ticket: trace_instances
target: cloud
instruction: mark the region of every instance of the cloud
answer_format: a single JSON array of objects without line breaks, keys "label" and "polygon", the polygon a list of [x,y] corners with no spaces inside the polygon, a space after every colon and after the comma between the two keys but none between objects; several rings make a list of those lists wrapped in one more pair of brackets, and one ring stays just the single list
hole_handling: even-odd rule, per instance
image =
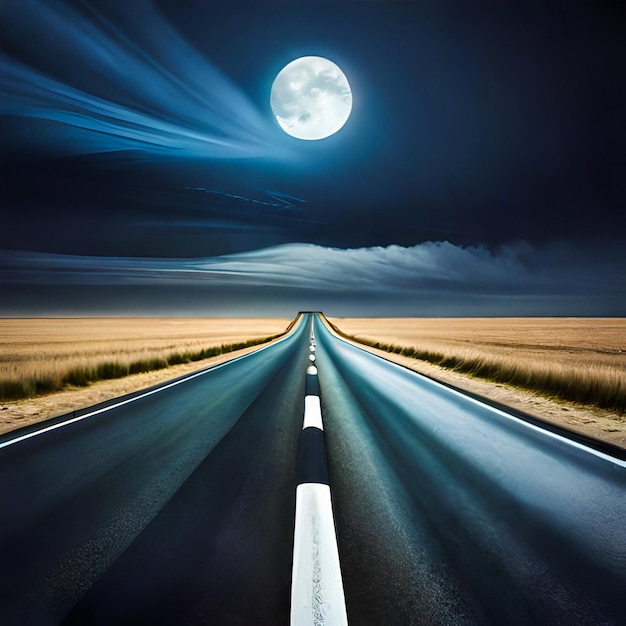
[{"label": "cloud", "polygon": [[141,0],[109,6],[106,14],[93,7],[73,8],[62,2],[45,2],[41,0],[21,0],[0,4],[0,16],[12,55],[0,55],[0,114],[17,118],[12,123],[13,140],[39,146],[55,152],[76,154],[125,150],[156,156],[218,158],[280,157],[272,126],[242,92],[205,58],[196,51],[169,25],[148,0]]},{"label": "cloud", "polygon": [[[617,247],[613,250],[605,247],[601,256],[591,247],[584,249],[565,243],[534,247],[524,242],[514,242],[493,251],[485,247],[461,247],[445,242],[427,242],[411,247],[396,246],[353,249],[328,248],[309,244],[289,244],[245,253],[202,259],[149,259],[86,257],[5,251],[0,257],[4,288],[22,293],[41,286],[62,292],[73,287],[87,288],[97,301],[97,287],[106,287],[107,298],[115,289],[137,287],[163,297],[170,289],[185,294],[204,295],[208,304],[212,295],[236,294],[240,306],[246,306],[246,297],[255,302],[260,314],[279,305],[295,308],[331,309],[335,314],[360,315],[626,315],[626,266]],[[180,313],[185,312],[186,298],[180,297],[174,302]],[[0,311],[11,313],[10,297]]]}]

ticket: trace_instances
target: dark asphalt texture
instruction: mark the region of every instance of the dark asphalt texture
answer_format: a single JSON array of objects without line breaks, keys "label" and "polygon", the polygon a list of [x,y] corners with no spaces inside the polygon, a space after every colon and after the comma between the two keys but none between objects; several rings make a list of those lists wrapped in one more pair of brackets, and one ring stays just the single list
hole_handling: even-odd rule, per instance
[{"label": "dark asphalt texture", "polygon": [[288,624],[298,440],[302,426],[305,373],[309,355],[307,330],[303,323],[293,336],[273,346],[167,390],[0,450],[0,555],[0,624],[104,623],[165,623]]},{"label": "dark asphalt texture", "polygon": [[[0,450],[0,625],[91,624],[288,624],[296,487],[303,475],[330,480],[348,617],[353,626],[427,624],[624,624],[623,591],[626,587],[626,471],[622,463],[538,429],[350,345],[330,334],[318,318],[314,322],[324,433],[301,431],[305,389],[318,391],[318,381],[307,374],[311,317],[307,317],[286,340],[162,391]],[[327,466],[319,467],[299,451],[299,442],[313,435],[310,449],[327,448]]]},{"label": "dark asphalt texture", "polygon": [[331,485],[349,622],[358,624],[623,624],[626,581],[626,469],[618,464],[528,426],[331,336],[316,320],[317,356]]}]

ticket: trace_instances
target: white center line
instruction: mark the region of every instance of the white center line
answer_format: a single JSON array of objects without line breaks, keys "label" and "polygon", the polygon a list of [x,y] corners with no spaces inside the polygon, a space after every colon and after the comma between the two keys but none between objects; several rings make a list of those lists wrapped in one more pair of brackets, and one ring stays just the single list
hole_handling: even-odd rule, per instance
[{"label": "white center line", "polygon": [[348,625],[347,616],[332,509],[330,486],[318,483],[305,483],[298,486],[296,492],[296,510],[290,620],[291,626],[321,626],[327,624],[335,626]]},{"label": "white center line", "polygon": [[[314,473],[301,474],[296,491],[296,504],[293,559],[290,619],[291,626],[322,626],[326,625],[347,626],[348,622],[332,505],[328,475],[321,405],[317,377],[318,369],[311,364],[307,368],[307,394],[304,399],[304,415],[299,453],[316,469]],[[310,360],[315,361],[314,335],[311,328]]]},{"label": "white center line", "polygon": [[303,429],[309,427],[314,427],[323,430],[320,399],[318,396],[310,395],[305,397],[305,407],[304,414]]}]

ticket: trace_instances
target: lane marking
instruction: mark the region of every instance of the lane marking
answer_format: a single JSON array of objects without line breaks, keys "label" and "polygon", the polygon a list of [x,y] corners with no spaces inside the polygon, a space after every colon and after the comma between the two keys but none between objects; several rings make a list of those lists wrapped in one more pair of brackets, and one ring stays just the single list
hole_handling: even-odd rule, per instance
[{"label": "lane marking", "polygon": [[[299,483],[296,489],[296,501],[291,595],[290,622],[292,626],[322,626],[326,624],[348,626],[347,612],[341,572],[329,481],[317,368],[310,364],[307,368],[306,394],[304,400],[304,416],[298,456]],[[310,345],[310,360],[315,360],[314,346]]]},{"label": "lane marking", "polygon": [[313,483],[299,484],[296,490],[296,515],[295,522],[290,621],[292,626],[321,626],[325,624],[343,626],[348,624],[347,616],[332,508],[330,489],[328,485]]},{"label": "lane marking", "polygon": [[320,398],[317,396],[310,395],[305,397],[305,405],[304,414],[303,429],[310,427],[314,427],[324,431],[322,420]]},{"label": "lane marking", "polygon": [[7,447],[31,438],[57,429],[133,402],[160,392],[209,373],[260,352],[278,344],[286,340],[293,335],[302,322],[300,321],[295,324],[290,332],[282,338],[244,355],[239,356],[217,365],[211,366],[199,372],[194,373],[152,390],[114,404],[63,421],[17,437],[4,442],[0,443],[0,449]]}]

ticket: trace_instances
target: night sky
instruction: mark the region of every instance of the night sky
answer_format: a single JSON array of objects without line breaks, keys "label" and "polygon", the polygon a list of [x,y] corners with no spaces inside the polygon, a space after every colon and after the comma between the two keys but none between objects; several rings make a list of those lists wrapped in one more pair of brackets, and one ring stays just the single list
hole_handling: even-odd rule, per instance
[{"label": "night sky", "polygon": [[[155,315],[293,315],[299,310],[322,310],[329,316],[626,315],[626,53],[626,4],[621,2],[371,1],[209,2],[205,0],[78,0],[72,1],[0,0],[0,315],[150,314]],[[353,113],[340,132],[320,141],[302,141],[284,134],[273,116],[268,98],[274,77],[290,60],[310,55],[327,57],[344,71],[352,88]]]}]

